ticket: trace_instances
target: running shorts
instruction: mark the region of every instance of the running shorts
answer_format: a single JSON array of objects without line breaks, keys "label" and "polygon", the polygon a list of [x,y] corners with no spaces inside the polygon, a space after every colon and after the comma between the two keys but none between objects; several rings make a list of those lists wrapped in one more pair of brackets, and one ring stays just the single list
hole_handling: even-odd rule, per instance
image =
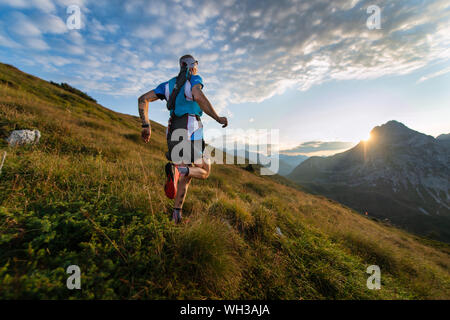
[{"label": "running shorts", "polygon": [[197,115],[189,114],[185,114],[179,117],[174,114],[170,117],[166,133],[168,148],[166,155],[168,160],[176,164],[184,164],[201,163],[205,147],[205,143],[203,137],[203,126],[200,117]]}]

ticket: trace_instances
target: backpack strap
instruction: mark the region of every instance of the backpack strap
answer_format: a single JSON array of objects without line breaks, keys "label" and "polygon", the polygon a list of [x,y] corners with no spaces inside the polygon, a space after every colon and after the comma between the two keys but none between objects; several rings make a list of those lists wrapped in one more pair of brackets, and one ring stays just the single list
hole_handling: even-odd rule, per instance
[{"label": "backpack strap", "polygon": [[185,84],[187,80],[190,80],[191,76],[191,74],[188,67],[187,66],[183,66],[180,71],[179,75],[176,77],[176,81],[173,89],[167,102],[167,109],[172,112],[171,113],[175,111],[176,103],[176,99],[181,89]]}]

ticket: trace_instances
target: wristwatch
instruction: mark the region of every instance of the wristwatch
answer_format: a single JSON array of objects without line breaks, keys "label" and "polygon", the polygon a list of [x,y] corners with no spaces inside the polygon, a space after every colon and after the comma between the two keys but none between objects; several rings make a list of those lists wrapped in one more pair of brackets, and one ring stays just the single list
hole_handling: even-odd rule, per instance
[{"label": "wristwatch", "polygon": [[142,124],[142,128],[149,128],[150,126],[150,124]]}]

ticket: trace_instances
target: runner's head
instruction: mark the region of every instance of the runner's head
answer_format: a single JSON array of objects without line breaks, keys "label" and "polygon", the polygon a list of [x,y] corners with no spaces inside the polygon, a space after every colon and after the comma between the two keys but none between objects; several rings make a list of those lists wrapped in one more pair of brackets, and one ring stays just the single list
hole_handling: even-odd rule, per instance
[{"label": "runner's head", "polygon": [[179,61],[180,64],[180,68],[183,68],[183,66],[187,66],[191,72],[191,74],[196,75],[198,71],[198,61],[191,55],[185,55],[181,57]]}]

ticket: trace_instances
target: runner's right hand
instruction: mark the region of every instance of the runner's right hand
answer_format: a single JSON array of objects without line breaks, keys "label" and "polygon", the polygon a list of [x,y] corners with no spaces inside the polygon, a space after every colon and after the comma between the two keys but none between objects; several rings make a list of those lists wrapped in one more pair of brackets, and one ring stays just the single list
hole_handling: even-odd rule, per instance
[{"label": "runner's right hand", "polygon": [[143,128],[141,134],[142,140],[143,138],[144,143],[148,143],[150,140],[151,132],[151,128],[149,127],[147,128]]}]

